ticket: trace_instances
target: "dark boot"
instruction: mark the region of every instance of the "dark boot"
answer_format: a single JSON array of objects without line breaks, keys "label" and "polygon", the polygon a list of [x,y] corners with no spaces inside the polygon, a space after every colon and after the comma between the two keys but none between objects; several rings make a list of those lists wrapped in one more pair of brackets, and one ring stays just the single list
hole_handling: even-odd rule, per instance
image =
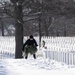
[{"label": "dark boot", "polygon": [[25,58],[26,60],[28,57],[28,55],[26,55]]},{"label": "dark boot", "polygon": [[34,53],[33,55],[34,59],[36,59],[36,55]]}]

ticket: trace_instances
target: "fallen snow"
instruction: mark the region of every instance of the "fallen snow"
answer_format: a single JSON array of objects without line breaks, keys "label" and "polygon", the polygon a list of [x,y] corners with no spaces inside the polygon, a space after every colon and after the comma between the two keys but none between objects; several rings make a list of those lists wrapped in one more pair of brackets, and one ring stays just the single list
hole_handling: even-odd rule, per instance
[{"label": "fallen snow", "polygon": [[23,58],[24,59],[10,59],[12,58],[8,59],[0,59],[0,75],[42,75],[40,74],[45,75],[51,75],[49,74],[54,75],[61,75],[59,74],[64,75],[74,75],[75,73],[75,68],[72,67],[72,68],[67,65],[60,62],[57,62],[53,60],[44,59],[43,57],[37,57],[37,59],[32,58],[34,57],[29,57],[27,60]]}]

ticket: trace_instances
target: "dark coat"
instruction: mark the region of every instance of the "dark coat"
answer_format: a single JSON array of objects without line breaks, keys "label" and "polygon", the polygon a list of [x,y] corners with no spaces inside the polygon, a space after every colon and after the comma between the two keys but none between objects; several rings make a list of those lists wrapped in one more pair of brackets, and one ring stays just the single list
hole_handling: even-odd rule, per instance
[{"label": "dark coat", "polygon": [[34,47],[38,46],[36,40],[34,39],[30,40],[32,39],[28,39],[23,45],[23,47],[22,51],[24,51],[24,47],[27,46],[36,46]]}]

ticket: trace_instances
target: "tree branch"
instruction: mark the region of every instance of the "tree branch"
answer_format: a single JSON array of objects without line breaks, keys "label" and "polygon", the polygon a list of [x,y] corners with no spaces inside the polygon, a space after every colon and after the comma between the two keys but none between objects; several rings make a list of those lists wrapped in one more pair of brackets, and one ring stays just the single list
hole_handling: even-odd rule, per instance
[{"label": "tree branch", "polygon": [[33,20],[39,19],[39,17],[30,19],[27,20],[23,22],[27,22]]},{"label": "tree branch", "polygon": [[5,13],[13,18],[15,17],[10,13],[8,11],[6,8],[5,3],[0,2],[0,4],[3,6],[1,7],[4,12]]}]

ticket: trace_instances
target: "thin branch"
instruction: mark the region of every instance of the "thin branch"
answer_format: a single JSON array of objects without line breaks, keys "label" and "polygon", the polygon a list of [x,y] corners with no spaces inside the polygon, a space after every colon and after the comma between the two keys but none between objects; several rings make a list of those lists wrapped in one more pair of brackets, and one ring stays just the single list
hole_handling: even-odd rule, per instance
[{"label": "thin branch", "polygon": [[26,2],[24,0],[23,6],[26,6],[30,1],[30,0]]},{"label": "thin branch", "polygon": [[0,2],[1,6],[2,5],[1,9],[2,7],[6,14],[7,14],[12,17],[13,17],[15,16],[11,15],[12,14],[6,11],[8,11],[4,5],[6,5],[4,3]]},{"label": "thin branch", "polygon": [[27,22],[33,20],[39,19],[39,17],[35,18],[33,18],[25,21],[23,22]]},{"label": "thin branch", "polygon": [[6,14],[7,14],[13,18],[15,17],[12,15],[10,15],[12,14],[6,11],[8,10],[4,9]]}]

